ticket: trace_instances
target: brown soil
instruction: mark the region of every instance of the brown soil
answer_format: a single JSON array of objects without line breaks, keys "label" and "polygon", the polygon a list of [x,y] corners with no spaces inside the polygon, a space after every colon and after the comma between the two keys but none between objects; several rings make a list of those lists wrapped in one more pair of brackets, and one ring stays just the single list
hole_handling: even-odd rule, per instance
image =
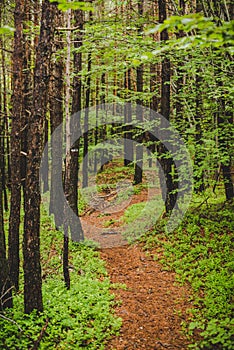
[{"label": "brown soil", "polygon": [[[188,349],[188,341],[181,331],[181,322],[185,320],[187,316],[186,310],[192,307],[189,297],[189,290],[188,286],[180,286],[175,283],[175,274],[164,270],[162,265],[153,259],[153,252],[146,254],[139,244],[132,245],[128,245],[121,235],[123,228],[123,222],[122,217],[126,208],[130,205],[141,202],[145,202],[155,195],[160,193],[159,187],[155,186],[150,193],[147,189],[143,189],[139,194],[132,195],[130,200],[126,202],[124,208],[115,206],[115,210],[111,213],[107,214],[103,208],[99,208],[99,203],[95,206],[89,208],[81,218],[82,225],[84,230],[85,237],[93,240],[99,243],[101,248],[101,256],[106,262],[106,266],[112,283],[122,284],[126,284],[126,289],[118,288],[112,290],[116,297],[117,305],[115,309],[116,315],[122,318],[123,322],[119,335],[110,340],[106,347],[106,350],[116,350],[153,349],[157,350],[164,349],[176,350],[177,349]],[[105,205],[103,197],[107,203],[115,200],[115,193],[108,194],[105,198],[105,193],[100,193],[101,203]],[[111,220],[111,224],[107,227],[104,226],[107,220]]]},{"label": "brown soil", "polygon": [[[164,270],[162,265],[154,260],[152,252],[147,254],[143,250],[141,246],[137,244],[133,245],[128,245],[121,235],[121,217],[124,211],[114,213],[109,217],[102,217],[98,211],[94,211],[89,214],[82,217],[82,223],[85,233],[85,237],[98,241],[101,246],[101,256],[106,262],[106,266],[112,283],[126,284],[126,290],[117,288],[112,290],[116,297],[116,301],[121,301],[121,304],[115,308],[116,315],[122,318],[123,322],[120,332],[120,335],[112,339],[106,346],[106,350],[114,349],[117,350],[152,349],[156,350],[165,349],[188,349],[188,341],[181,331],[181,322],[185,320],[187,316],[186,310],[191,308],[192,306],[188,299],[190,289],[186,286],[180,286],[175,283],[175,274]],[[144,190],[142,193],[133,196],[131,204],[141,202],[147,199],[147,195]],[[108,218],[114,219],[113,224],[107,230],[103,226]],[[110,232],[116,232],[112,235]]]},{"label": "brown soil", "polygon": [[119,350],[150,349],[188,349],[188,341],[181,331],[181,322],[187,318],[186,310],[192,306],[188,299],[188,287],[184,286],[178,286],[175,282],[175,274],[167,271],[164,271],[162,265],[153,260],[153,256],[145,254],[139,245],[120,247],[105,249],[101,250],[101,255],[107,264],[107,269],[111,279],[112,283],[117,283],[126,284],[126,290],[118,289],[113,290],[117,300],[121,300],[121,305],[116,307],[116,314],[124,320],[120,331],[120,335],[112,339],[106,346],[106,350],[113,349]]},{"label": "brown soil", "polygon": [[[152,195],[158,193],[158,189],[152,189],[150,196],[149,195],[148,190],[144,189],[137,195],[133,194],[125,207],[123,208],[122,202],[120,205],[121,208],[118,210],[117,206],[115,206],[115,211],[108,215],[102,210],[95,210],[91,207],[88,208],[85,214],[80,217],[80,218],[84,232],[85,238],[91,239],[98,243],[101,248],[117,247],[125,245],[128,243],[122,236],[122,233],[124,229],[123,225],[124,223],[122,218],[127,207],[134,204],[139,203],[145,202],[154,196]],[[105,227],[105,222],[112,220],[110,225],[107,227]]]}]

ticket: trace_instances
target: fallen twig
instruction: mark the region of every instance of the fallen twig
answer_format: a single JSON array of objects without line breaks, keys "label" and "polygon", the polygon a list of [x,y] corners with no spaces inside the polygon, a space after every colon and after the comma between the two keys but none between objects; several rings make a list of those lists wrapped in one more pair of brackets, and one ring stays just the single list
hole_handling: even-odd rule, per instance
[{"label": "fallen twig", "polygon": [[41,341],[48,326],[49,320],[49,318],[46,318],[46,321],[43,327],[42,328],[40,333],[37,339],[34,343],[33,347],[29,350],[37,350],[39,347]]}]

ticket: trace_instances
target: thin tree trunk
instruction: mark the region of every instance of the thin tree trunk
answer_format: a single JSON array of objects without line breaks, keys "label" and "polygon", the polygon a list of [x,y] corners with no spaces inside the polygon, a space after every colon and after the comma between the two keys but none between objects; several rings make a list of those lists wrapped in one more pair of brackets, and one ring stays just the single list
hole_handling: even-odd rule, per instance
[{"label": "thin tree trunk", "polygon": [[205,188],[204,183],[204,172],[202,166],[203,158],[204,158],[202,154],[202,143],[203,145],[202,136],[202,131],[201,127],[202,123],[203,106],[202,99],[202,80],[200,76],[201,72],[200,72],[199,68],[197,68],[196,79],[196,113],[195,118],[196,122],[195,124],[196,132],[195,137],[196,143],[196,147],[194,163],[195,171],[194,179],[195,183],[195,189],[196,193],[203,192]]},{"label": "thin tree trunk", "polygon": [[83,182],[82,184],[83,188],[87,187],[88,185],[88,150],[89,134],[88,130],[89,114],[90,94],[91,92],[91,74],[90,76],[91,68],[91,53],[88,53],[88,64],[87,71],[88,75],[87,82],[87,86],[85,96],[85,108],[84,125],[84,129],[85,131],[83,136],[84,140],[83,157],[83,166],[82,170],[83,176]]},{"label": "thin tree trunk", "polygon": [[[107,81],[106,77],[106,73],[104,71],[101,76],[101,83],[100,96],[100,100],[102,107],[102,109],[105,108],[104,106],[106,102],[106,81]],[[103,124],[100,129],[100,139],[102,142],[106,140],[107,133],[105,121],[103,117],[102,116],[102,121],[101,121]],[[101,151],[101,166],[100,170],[102,171],[107,159],[106,155],[106,151],[107,150],[103,149]]]},{"label": "thin tree trunk", "polygon": [[231,173],[232,165],[232,161],[231,154],[229,146],[231,141],[233,137],[232,131],[232,127],[230,127],[233,123],[233,115],[231,111],[230,113],[230,109],[231,108],[227,109],[227,103],[224,98],[221,98],[217,122],[218,120],[218,133],[219,149],[221,156],[221,168],[223,176],[223,180],[225,192],[226,200],[233,200],[234,196],[234,185],[232,179],[232,171]]},{"label": "thin tree trunk", "polygon": [[[66,60],[65,75],[66,79],[65,96],[65,107],[66,129],[66,152],[65,175],[64,187],[65,189],[65,197],[69,203],[70,191],[70,176],[71,154],[71,136],[70,113],[70,90],[71,86],[70,79],[70,71],[71,49],[71,32],[68,30],[66,36],[67,55]],[[67,205],[65,205],[64,210],[64,221],[63,225],[64,229],[63,259],[63,270],[65,285],[67,289],[70,289],[70,285],[69,262],[69,227],[70,221],[69,214],[67,211]],[[71,24],[71,10],[69,9],[66,13],[66,22],[67,28],[70,28]]]},{"label": "thin tree trunk", "polygon": [[40,204],[41,200],[39,178],[39,171],[43,146],[44,124],[45,124],[49,77],[50,73],[50,61],[52,50],[52,43],[54,35],[54,22],[56,10],[56,4],[51,4],[48,0],[44,0],[42,7],[42,12],[40,34],[39,40],[37,48],[34,75],[33,106],[29,122],[30,122],[28,134],[28,157],[26,178],[25,199],[24,236],[23,244],[24,266],[24,307],[25,313],[29,313],[34,309],[41,311],[43,310],[42,293],[42,285],[40,255]]},{"label": "thin tree trunk", "polygon": [[[4,152],[4,156],[3,159],[2,182],[4,203],[4,207],[7,212],[8,210],[8,205],[7,186],[10,182],[10,156],[9,133],[8,116],[7,103],[7,97],[6,76],[5,57],[4,46],[4,42],[2,38],[0,38],[1,55],[2,71],[2,76],[1,76],[3,83],[1,86],[1,114],[3,122],[3,138],[2,149],[5,150],[6,148],[6,157]],[[0,20],[2,24],[2,19],[0,16]],[[1,7],[0,11],[2,11]]]},{"label": "thin tree trunk", "polygon": [[[71,188],[69,202],[70,206],[76,215],[78,219],[78,223],[79,227],[77,227],[77,221],[74,228],[71,222],[71,236],[72,240],[83,240],[83,231],[78,216],[78,178],[79,164],[80,142],[79,138],[72,147],[71,154],[70,177],[70,186]],[[75,52],[73,56],[73,72],[74,76],[73,81],[72,109],[72,115],[75,115],[74,122],[72,126],[72,130],[81,130],[80,120],[82,105],[81,101],[82,91],[82,84],[80,75],[79,75],[82,69],[82,52]],[[75,22],[74,25],[78,30],[75,39],[74,47],[77,49],[81,48],[82,44],[82,34],[84,22],[84,16],[82,10],[76,10],[74,13],[74,18]]]},{"label": "thin tree trunk", "polygon": [[[43,153],[42,166],[43,172],[42,170],[41,179],[43,183],[43,193],[47,193],[45,192],[49,191],[49,176],[48,172],[49,166],[49,159],[48,148],[47,146]],[[49,125],[47,117],[46,117],[45,121],[44,136],[44,143],[45,145],[49,142],[48,141]]]},{"label": "thin tree trunk", "polygon": [[[12,287],[11,289],[12,284],[10,280],[9,272],[8,263],[6,256],[6,244],[4,231],[3,210],[3,206],[2,195],[3,193],[2,182],[0,181],[0,310],[7,308],[11,308],[13,306],[12,293]],[[0,152],[0,179],[2,178],[3,163],[3,159],[4,155]],[[3,137],[2,137],[4,134],[2,126],[0,126],[0,149],[2,149]]]},{"label": "thin tree trunk", "polygon": [[[96,119],[94,135],[94,141],[95,147],[98,144],[99,128],[98,129],[99,125],[99,81],[97,77],[96,82],[96,99],[95,103]],[[98,172],[97,171],[98,159],[97,155],[97,151],[95,151],[94,156],[94,173]]]},{"label": "thin tree trunk", "polygon": [[[136,146],[136,160],[134,178],[134,184],[136,185],[142,182],[143,168],[143,145],[141,145],[143,139],[143,135],[141,135],[137,137],[138,144]],[[137,93],[140,94],[143,92],[143,65],[141,64],[137,69],[136,73],[137,75]],[[140,123],[140,125],[143,121],[143,103],[142,98],[143,97],[139,96],[136,101],[137,104],[136,109],[136,115],[137,119]],[[143,11],[144,1],[140,0],[138,2],[138,15],[140,19],[143,15]],[[141,24],[138,29],[139,36],[140,35],[141,35],[143,30],[143,26]]]},{"label": "thin tree trunk", "polygon": [[[52,147],[51,150],[51,168],[50,191],[50,203],[49,210],[50,214],[54,214],[55,225],[57,229],[62,226],[63,222],[63,212],[64,210],[62,201],[60,199],[62,196],[61,190],[62,192],[64,190],[56,184],[61,183],[60,175],[62,172],[62,146],[63,142],[62,129],[54,134],[55,129],[61,125],[63,121],[63,79],[64,65],[63,58],[59,57],[56,57],[52,64],[50,84],[50,98],[49,102],[50,110],[50,118],[51,140]],[[55,53],[63,49],[62,36],[58,32],[55,39]],[[57,11],[55,20],[56,24],[55,23],[56,27],[61,27],[63,24],[63,16],[61,12]]]},{"label": "thin tree trunk", "polygon": [[31,29],[29,24],[32,18],[31,11],[31,5],[30,0],[25,0],[24,11],[25,15],[24,19],[24,24],[23,45],[23,105],[21,123],[21,183],[23,187],[25,195],[25,187],[26,171],[27,163],[28,141],[28,121],[30,116],[30,112],[32,109],[32,96],[33,88],[32,73],[31,69],[32,65],[32,57],[31,59],[32,51],[31,46],[32,42],[31,33],[29,34],[30,29]]},{"label": "thin tree trunk", "polygon": [[[8,117],[7,96],[7,91],[6,72],[5,53],[3,49],[1,53],[2,68],[3,94],[3,105],[2,103],[3,109],[4,126],[5,136],[6,147],[7,161],[7,173],[6,171],[7,177],[6,182],[6,186],[10,187],[11,176],[11,172],[10,151],[10,147],[9,128]],[[1,46],[1,50],[4,46],[4,42],[2,38],[0,38]]]},{"label": "thin tree trunk", "polygon": [[[195,139],[196,143],[195,152],[194,166],[195,170],[194,174],[195,188],[195,192],[200,193],[198,192],[203,192],[205,188],[204,185],[204,173],[202,167],[203,156],[202,155],[202,143],[203,145],[202,136],[202,131],[201,127],[202,123],[203,106],[202,99],[202,88],[203,82],[201,76],[201,71],[199,67],[197,67],[196,75],[195,79],[196,95],[195,106],[196,110],[195,119],[195,129],[196,127]],[[196,1],[196,13],[201,13],[202,9],[201,3],[198,1]]]},{"label": "thin tree trunk", "polygon": [[[158,148],[159,153],[160,157],[160,163],[164,174],[160,174],[160,178],[165,177],[166,181],[166,190],[163,194],[163,199],[165,202],[165,207],[167,213],[171,212],[174,207],[176,203],[177,194],[175,193],[176,187],[172,174],[174,165],[172,157],[168,157],[168,151],[163,144],[160,144]],[[163,117],[168,120],[170,119],[170,60],[168,57],[164,57],[162,62],[161,73],[161,105],[160,112]],[[166,2],[162,0],[158,0],[159,14],[159,22],[162,23],[167,17]],[[166,29],[160,33],[160,40],[164,41],[168,40],[168,33]]]},{"label": "thin tree trunk", "polygon": [[[133,143],[128,141],[128,140],[132,140],[131,124],[132,120],[132,107],[131,103],[128,103],[124,108],[124,119],[125,123],[130,125],[125,126],[125,130],[124,139],[125,137],[124,144],[124,165],[127,166],[133,162],[134,158]],[[125,73],[124,86],[129,92],[131,89],[131,69],[128,69]]]}]

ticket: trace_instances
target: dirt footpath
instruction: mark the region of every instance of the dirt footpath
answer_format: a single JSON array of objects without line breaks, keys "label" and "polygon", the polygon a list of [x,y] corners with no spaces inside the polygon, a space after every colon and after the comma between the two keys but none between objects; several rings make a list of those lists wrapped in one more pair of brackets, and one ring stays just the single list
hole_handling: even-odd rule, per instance
[{"label": "dirt footpath", "polygon": [[112,283],[117,283],[126,284],[126,290],[120,289],[114,289],[113,292],[118,300],[122,301],[121,305],[118,305],[115,310],[117,315],[122,318],[123,324],[119,336],[114,338],[107,344],[106,349],[126,350],[143,349],[156,349],[154,350],[169,349],[173,350],[180,349],[188,349],[188,341],[185,336],[181,333],[181,322],[187,317],[186,310],[192,306],[188,299],[189,292],[187,286],[179,286],[175,282],[175,274],[164,270],[161,264],[153,260],[153,256],[146,256],[139,245],[130,246],[126,246],[102,249],[101,256],[106,262],[107,270],[111,279]]}]

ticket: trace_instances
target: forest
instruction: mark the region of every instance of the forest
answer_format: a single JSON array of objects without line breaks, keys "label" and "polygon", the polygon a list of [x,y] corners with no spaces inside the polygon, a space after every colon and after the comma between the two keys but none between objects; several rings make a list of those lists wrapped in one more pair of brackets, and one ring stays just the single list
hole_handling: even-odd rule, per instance
[{"label": "forest", "polygon": [[84,1],[62,0],[1,0],[0,5],[0,349],[18,350],[57,349],[147,349],[199,349],[230,350],[234,348],[234,320],[233,316],[234,262],[233,246],[234,216],[234,131],[233,99],[234,6],[231,0],[96,0]]}]

